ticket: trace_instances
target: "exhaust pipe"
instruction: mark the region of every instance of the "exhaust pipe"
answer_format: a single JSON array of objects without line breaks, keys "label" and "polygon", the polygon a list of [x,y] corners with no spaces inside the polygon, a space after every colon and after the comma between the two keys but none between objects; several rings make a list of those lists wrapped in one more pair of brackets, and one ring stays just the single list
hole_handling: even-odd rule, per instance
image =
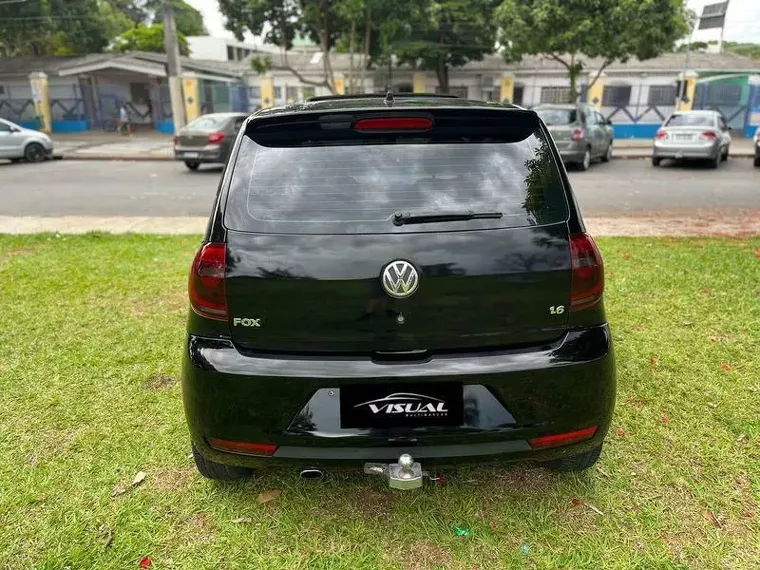
[{"label": "exhaust pipe", "polygon": [[319,480],[324,479],[325,475],[321,469],[315,468],[305,468],[300,471],[300,476],[302,479],[313,480]]}]

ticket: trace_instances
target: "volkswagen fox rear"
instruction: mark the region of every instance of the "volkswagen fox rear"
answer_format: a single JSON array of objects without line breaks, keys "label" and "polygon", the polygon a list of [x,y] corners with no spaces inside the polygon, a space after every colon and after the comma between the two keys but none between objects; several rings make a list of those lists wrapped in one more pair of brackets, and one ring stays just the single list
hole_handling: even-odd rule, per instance
[{"label": "volkswagen fox rear", "polygon": [[539,118],[532,111],[434,97],[398,99],[390,106],[381,99],[344,98],[258,113],[250,119],[236,141],[204,242],[193,263],[189,284],[191,307],[184,360],[183,397],[199,471],[212,478],[240,477],[270,465],[287,464],[319,470],[345,465],[383,470],[389,465],[420,465],[465,461],[536,460],[561,470],[585,468],[596,460],[611,419],[615,388],[613,349],[603,307],[603,266],[596,244],[586,234],[558,154]]}]

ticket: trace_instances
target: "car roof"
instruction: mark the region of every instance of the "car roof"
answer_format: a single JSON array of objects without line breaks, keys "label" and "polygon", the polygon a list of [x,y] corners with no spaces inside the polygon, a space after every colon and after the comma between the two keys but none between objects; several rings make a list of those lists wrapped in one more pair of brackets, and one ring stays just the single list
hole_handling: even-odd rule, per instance
[{"label": "car roof", "polygon": [[357,111],[399,109],[409,110],[419,108],[472,108],[508,110],[512,109],[526,111],[518,106],[505,104],[464,99],[454,97],[429,94],[393,94],[392,103],[386,104],[386,94],[369,94],[358,96],[336,96],[317,98],[298,104],[263,109],[255,113],[252,118],[259,118],[324,111]]}]

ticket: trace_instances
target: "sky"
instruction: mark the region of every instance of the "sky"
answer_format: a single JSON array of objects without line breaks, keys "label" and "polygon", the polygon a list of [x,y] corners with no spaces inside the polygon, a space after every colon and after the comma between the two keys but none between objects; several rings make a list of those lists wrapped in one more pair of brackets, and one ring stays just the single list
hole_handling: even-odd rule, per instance
[{"label": "sky", "polygon": [[[760,43],[760,0],[730,0],[724,35],[724,40],[731,41]],[[218,9],[217,0],[185,0],[191,5],[202,12],[207,29],[212,36],[233,37],[224,27],[224,20]],[[720,29],[712,30],[698,30],[694,33],[693,41],[709,41],[719,39]],[[688,4],[691,9],[700,14],[704,5],[714,3],[719,0],[688,0]]]}]

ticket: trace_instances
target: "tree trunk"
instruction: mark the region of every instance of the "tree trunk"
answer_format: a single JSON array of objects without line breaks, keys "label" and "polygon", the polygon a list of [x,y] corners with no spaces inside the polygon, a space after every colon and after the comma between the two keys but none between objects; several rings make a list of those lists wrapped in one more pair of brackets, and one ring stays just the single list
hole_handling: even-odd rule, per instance
[{"label": "tree trunk", "polygon": [[320,5],[322,25],[319,32],[321,48],[323,53],[323,67],[326,81],[328,88],[332,94],[336,94],[335,81],[330,59],[329,42],[328,6],[328,0],[321,0]]},{"label": "tree trunk", "polygon": [[442,57],[439,57],[436,68],[436,73],[440,90],[444,94],[449,94],[449,71],[448,66]]},{"label": "tree trunk", "polygon": [[362,54],[360,70],[360,78],[359,83],[360,89],[359,93],[364,93],[365,89],[364,84],[366,71],[368,64],[371,36],[371,10],[368,6],[365,15],[365,31],[362,48]]},{"label": "tree trunk", "polygon": [[349,62],[349,74],[347,90],[348,94],[353,94],[355,92],[354,63],[355,42],[356,34],[356,24],[354,20],[351,23],[349,39],[349,52],[350,57]]},{"label": "tree trunk", "polygon": [[576,67],[575,62],[575,55],[571,53],[571,59],[570,64],[568,68],[568,73],[570,84],[569,103],[576,103],[579,95],[577,87],[577,79],[579,75],[580,70]]}]

